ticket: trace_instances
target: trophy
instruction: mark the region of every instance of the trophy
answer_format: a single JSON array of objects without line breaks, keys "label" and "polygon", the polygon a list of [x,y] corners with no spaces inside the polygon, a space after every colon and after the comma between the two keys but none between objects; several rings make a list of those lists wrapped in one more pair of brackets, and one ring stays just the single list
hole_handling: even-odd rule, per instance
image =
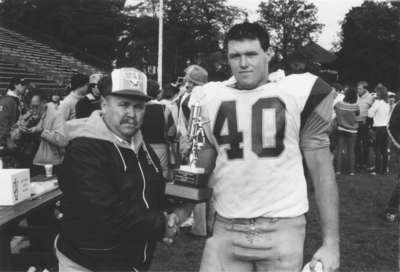
[{"label": "trophy", "polygon": [[208,179],[204,168],[197,167],[198,157],[199,152],[204,145],[205,141],[205,134],[203,125],[209,121],[202,120],[201,113],[201,107],[197,104],[192,106],[191,113],[189,120],[189,129],[188,133],[191,144],[191,150],[189,156],[189,165],[181,165],[179,169],[174,170],[172,182],[166,184],[165,194],[170,196],[194,202],[204,202],[210,200],[212,193],[212,189],[208,188]]}]

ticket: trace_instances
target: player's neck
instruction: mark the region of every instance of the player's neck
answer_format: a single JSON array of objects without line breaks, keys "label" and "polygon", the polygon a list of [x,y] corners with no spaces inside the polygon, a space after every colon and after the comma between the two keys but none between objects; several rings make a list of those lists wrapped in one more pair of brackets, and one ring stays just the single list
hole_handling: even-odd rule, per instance
[{"label": "player's neck", "polygon": [[268,75],[267,77],[260,82],[255,86],[251,88],[242,86],[239,85],[237,81],[234,86],[235,86],[236,89],[241,90],[248,90],[257,89],[259,87],[271,82],[269,79]]}]

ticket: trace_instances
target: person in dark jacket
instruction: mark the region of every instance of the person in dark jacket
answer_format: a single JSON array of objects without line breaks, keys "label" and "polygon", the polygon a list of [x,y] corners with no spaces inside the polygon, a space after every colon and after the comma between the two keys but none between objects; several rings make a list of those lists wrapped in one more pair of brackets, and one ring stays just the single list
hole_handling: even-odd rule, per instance
[{"label": "person in dark jacket", "polygon": [[137,271],[148,270],[157,240],[171,241],[178,229],[178,225],[186,216],[185,208],[178,208],[168,215],[164,211],[167,206],[164,195],[164,182],[160,165],[157,157],[149,145],[144,142],[140,131],[146,103],[151,98],[146,95],[146,75],[133,68],[122,68],[112,71],[112,91],[105,93],[101,111],[94,111],[89,118],[76,119],[66,123],[69,142],[59,176],[59,184],[63,193],[62,208],[64,215],[60,233],[55,242],[60,271]]},{"label": "person in dark jacket", "polygon": [[27,84],[26,80],[18,77],[14,77],[16,78],[12,78],[7,89],[6,95],[0,98],[0,157],[3,161],[4,166],[5,168],[12,167],[16,166],[16,161],[12,157],[12,153],[16,146],[11,139],[12,128],[17,122],[22,111],[22,105],[21,98],[25,92],[27,88]]},{"label": "person in dark jacket", "polygon": [[161,91],[157,82],[153,80],[149,80],[147,85],[148,95],[153,99],[146,104],[146,108],[144,116],[144,121],[141,130],[144,139],[152,148],[154,150],[160,161],[164,178],[170,179],[170,164],[171,166],[169,150],[170,143],[174,140],[176,133],[176,129],[172,115],[167,105],[162,103],[157,100],[157,97]]},{"label": "person in dark jacket", "polygon": [[82,118],[89,117],[92,112],[100,109],[101,99],[101,95],[100,91],[98,87],[98,83],[102,76],[102,74],[98,73],[94,74],[92,74],[89,78],[89,87],[88,92],[85,97],[78,101],[75,107],[76,114],[76,118]]}]

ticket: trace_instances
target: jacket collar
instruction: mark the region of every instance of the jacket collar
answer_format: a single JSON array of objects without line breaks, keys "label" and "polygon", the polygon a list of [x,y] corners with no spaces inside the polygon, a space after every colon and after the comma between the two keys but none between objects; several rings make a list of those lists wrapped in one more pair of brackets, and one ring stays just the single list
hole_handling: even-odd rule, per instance
[{"label": "jacket collar", "polygon": [[129,143],[114,134],[106,125],[104,121],[100,110],[96,110],[87,118],[75,119],[71,120],[66,123],[66,130],[68,133],[68,139],[71,140],[80,137],[84,137],[96,139],[103,140],[114,143],[121,147],[131,149],[137,152],[143,144],[143,138],[142,134],[140,130],[132,137],[131,143]]}]

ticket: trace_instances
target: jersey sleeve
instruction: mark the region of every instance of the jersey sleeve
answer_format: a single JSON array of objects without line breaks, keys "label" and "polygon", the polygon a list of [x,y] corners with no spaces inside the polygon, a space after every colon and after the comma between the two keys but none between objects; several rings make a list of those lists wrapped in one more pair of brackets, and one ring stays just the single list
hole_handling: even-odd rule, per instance
[{"label": "jersey sleeve", "polygon": [[313,150],[328,147],[330,143],[329,138],[331,127],[333,112],[333,103],[337,93],[326,82],[319,78],[317,78],[312,88],[309,96],[302,111],[301,116],[300,146],[302,150]]}]

